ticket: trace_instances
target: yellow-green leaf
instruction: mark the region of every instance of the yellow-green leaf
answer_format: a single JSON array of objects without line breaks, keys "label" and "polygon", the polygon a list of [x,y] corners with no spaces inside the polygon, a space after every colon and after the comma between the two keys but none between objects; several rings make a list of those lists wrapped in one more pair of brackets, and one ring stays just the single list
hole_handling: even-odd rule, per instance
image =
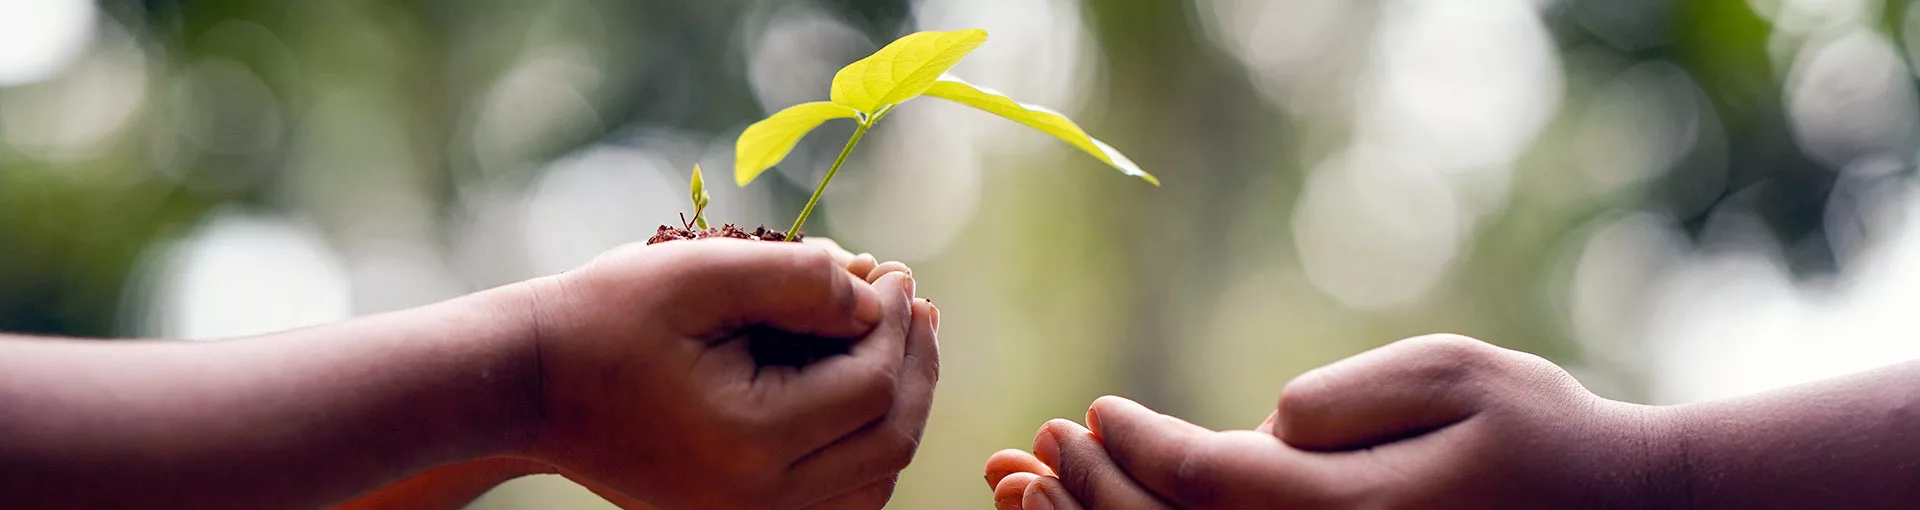
[{"label": "yellow-green leaf", "polygon": [[696,163],[691,180],[691,198],[696,210],[704,209],[710,200],[710,194],[704,189],[704,180],[700,166]]},{"label": "yellow-green leaf", "polygon": [[894,41],[872,55],[846,66],[835,75],[831,88],[831,101],[871,115],[888,106],[895,105],[921,95],[940,77],[967,55],[986,41],[987,33],[979,28],[946,32],[919,32]]},{"label": "yellow-green leaf", "polygon": [[740,136],[736,144],[735,176],[737,184],[743,186],[785,158],[800,139],[825,121],[842,118],[856,118],[862,114],[851,108],[828,102],[812,102],[789,107],[763,120],[750,125]]},{"label": "yellow-green leaf", "polygon": [[1081,128],[1061,114],[1043,107],[1017,102],[994,90],[976,86],[951,76],[943,76],[925,91],[925,95],[950,100],[976,108],[1028,126],[1053,136],[1074,146],[1128,175],[1138,177],[1158,186],[1159,181],[1111,146],[1086,134]]}]

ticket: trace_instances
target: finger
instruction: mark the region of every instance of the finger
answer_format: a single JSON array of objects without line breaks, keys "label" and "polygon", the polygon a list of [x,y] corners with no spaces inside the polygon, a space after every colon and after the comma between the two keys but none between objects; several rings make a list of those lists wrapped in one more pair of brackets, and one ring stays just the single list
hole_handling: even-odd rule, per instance
[{"label": "finger", "polygon": [[[767,371],[755,382],[768,388],[756,403],[784,421],[780,428],[790,434],[781,444],[788,445],[790,459],[798,459],[844,438],[855,431],[875,424],[895,408],[903,376],[903,366],[915,318],[906,288],[910,280],[902,275],[884,278],[874,286],[883,296],[884,319],[871,333],[856,342],[847,355],[832,356],[795,371]],[[847,489],[860,484],[845,484],[821,489]]]},{"label": "finger", "polygon": [[[931,304],[918,300],[914,307],[911,330],[907,336],[905,350],[898,361],[900,372],[892,406],[883,419],[795,462],[793,479],[798,487],[834,487],[857,486],[874,480],[896,475],[911,462],[924,431],[939,374],[939,361],[931,323]],[[883,288],[891,281],[904,280],[905,276],[891,276],[882,281]]]},{"label": "finger", "polygon": [[990,489],[997,487],[1004,478],[1015,473],[1023,472],[1051,476],[1055,474],[1051,469],[1032,454],[1022,450],[1014,449],[1006,449],[995,453],[988,458],[985,469],[985,478]]},{"label": "finger", "polygon": [[[801,240],[802,244],[818,247],[828,252],[838,267],[849,267],[855,256],[832,239],[823,237],[806,237]],[[866,273],[852,273],[856,276],[864,276]]]},{"label": "finger", "polygon": [[614,274],[612,279],[656,280],[662,270],[673,274],[662,283],[668,288],[635,289],[636,299],[669,300],[634,309],[665,309],[686,311],[667,317],[681,333],[697,338],[761,323],[787,332],[838,338],[852,338],[866,334],[880,319],[880,296],[870,285],[852,276],[823,249],[802,244],[719,239],[685,243],[663,243],[639,252],[665,257],[661,264],[638,264],[612,263],[617,273],[638,272],[645,274]]},{"label": "finger", "polygon": [[[1064,488],[1061,481],[1052,477],[1038,477],[1026,487],[1023,493],[1022,502],[1023,510],[1080,510],[1086,507]],[[1114,507],[1099,506],[1099,508],[1120,508]]]},{"label": "finger", "polygon": [[[1114,463],[1105,446],[1100,443],[1089,430],[1067,420],[1052,420],[1044,425],[1037,436],[1034,449],[1035,455],[1055,472],[1057,480],[1077,503],[1093,508],[1110,509],[1164,509],[1172,508],[1134,481]],[[1032,497],[1033,489],[1029,488],[1027,497]]]},{"label": "finger", "polygon": [[869,274],[877,267],[878,263],[877,259],[870,253],[862,253],[855,256],[852,260],[846,267],[849,272],[856,275],[865,275]]},{"label": "finger", "polygon": [[1180,489],[1180,466],[1190,451],[1197,450],[1210,431],[1155,412],[1124,398],[1106,396],[1098,398],[1089,409],[1090,423],[1097,438],[1106,446],[1110,458],[1127,474],[1150,490],[1163,496]]},{"label": "finger", "polygon": [[1334,451],[1364,448],[1422,434],[1464,420],[1479,409],[1478,389],[1470,376],[1495,347],[1458,336],[1431,336],[1404,340],[1305,373],[1284,387],[1277,406],[1278,422],[1282,425],[1275,435],[1296,448],[1319,451]]},{"label": "finger", "polygon": [[853,491],[832,497],[824,501],[803,507],[808,510],[845,509],[878,509],[884,507],[894,493],[897,487],[898,476],[894,475],[869,484]]},{"label": "finger", "polygon": [[1022,510],[1023,499],[1026,489],[1042,476],[1027,472],[1018,472],[1010,475],[1001,480],[994,488],[994,502],[997,510]]},{"label": "finger", "polygon": [[1131,480],[1173,506],[1184,508],[1237,507],[1241,508],[1342,507],[1378,476],[1379,462],[1351,457],[1356,453],[1320,454],[1295,450],[1271,435],[1253,431],[1215,432],[1156,412],[1125,399],[1109,396],[1096,400],[1091,411],[1095,434],[1114,462]]},{"label": "finger", "polygon": [[897,272],[901,272],[910,276],[914,273],[908,266],[901,262],[895,261],[890,261],[876,265],[869,273],[866,278],[869,282],[877,281],[881,277],[887,274]]}]

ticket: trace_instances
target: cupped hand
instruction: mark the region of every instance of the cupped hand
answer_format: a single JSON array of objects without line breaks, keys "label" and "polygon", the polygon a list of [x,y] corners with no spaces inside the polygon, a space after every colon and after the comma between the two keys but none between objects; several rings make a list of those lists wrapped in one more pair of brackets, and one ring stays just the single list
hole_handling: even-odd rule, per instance
[{"label": "cupped hand", "polygon": [[[1022,502],[1049,495],[1048,508],[1171,508],[1554,508],[1655,507],[1674,503],[1676,465],[1668,417],[1655,408],[1605,400],[1585,390],[1565,371],[1543,359],[1460,336],[1438,335],[1404,340],[1304,374],[1284,388],[1275,415],[1258,430],[1215,432],[1117,397],[1102,397],[1087,411],[1091,431],[1060,419],[1046,425],[1036,440],[1033,457],[1049,472],[1030,479],[1060,484],[1064,494],[1028,487]],[[989,463],[989,469],[1024,464],[1019,453],[1002,453]],[[996,498],[1012,489],[996,486]]]},{"label": "cupped hand", "polygon": [[902,262],[894,261],[881,262],[871,253],[854,254],[830,238],[820,237],[805,237],[801,242],[805,244],[818,247],[828,252],[835,264],[845,268],[850,273],[872,283],[887,274],[898,272],[912,276],[912,270]]},{"label": "cupped hand", "polygon": [[[793,508],[811,506],[878,507],[890,497],[895,478],[911,459],[925,424],[938,369],[932,306],[913,297],[913,280],[904,270],[876,274],[872,284],[856,276],[828,250],[812,245],[711,239],[615,250],[579,270],[537,282],[545,419],[540,436],[525,455],[559,467],[564,474],[658,506],[673,508]],[[759,366],[749,352],[744,332],[764,327],[827,341],[852,342],[849,352],[802,367]]]}]

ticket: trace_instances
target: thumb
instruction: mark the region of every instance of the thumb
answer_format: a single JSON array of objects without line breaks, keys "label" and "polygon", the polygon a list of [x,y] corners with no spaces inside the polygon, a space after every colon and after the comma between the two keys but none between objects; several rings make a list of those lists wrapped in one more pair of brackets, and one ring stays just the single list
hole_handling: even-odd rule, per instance
[{"label": "thumb", "polygon": [[[1088,423],[1094,436],[1104,445],[1113,464],[1144,488],[1163,497],[1182,502],[1181,496],[1198,488],[1199,480],[1191,479],[1188,461],[1194,453],[1204,449],[1214,432],[1179,419],[1158,413],[1130,400],[1114,396],[1104,396],[1095,400],[1088,412]],[[1054,460],[1060,455],[1049,452],[1038,456],[1045,460]],[[1055,465],[1053,470],[1064,473],[1070,471],[1067,467]],[[1075,466],[1075,473],[1085,472],[1089,466]],[[1036,450],[1042,450],[1041,445],[1036,444]]]},{"label": "thumb", "polygon": [[1498,348],[1469,338],[1450,335],[1433,335],[1396,342],[1308,372],[1289,383],[1280,394],[1272,433],[1291,446],[1305,450],[1332,451],[1366,448],[1436,430],[1469,418],[1481,408],[1480,389],[1471,376],[1479,360]]},{"label": "thumb", "polygon": [[676,288],[662,294],[685,305],[676,308],[689,311],[673,318],[679,331],[693,336],[763,324],[787,332],[826,337],[849,338],[864,335],[881,321],[881,299],[877,291],[865,281],[847,272],[826,249],[800,243],[724,240],[667,243],[653,247],[678,274],[669,279]]}]

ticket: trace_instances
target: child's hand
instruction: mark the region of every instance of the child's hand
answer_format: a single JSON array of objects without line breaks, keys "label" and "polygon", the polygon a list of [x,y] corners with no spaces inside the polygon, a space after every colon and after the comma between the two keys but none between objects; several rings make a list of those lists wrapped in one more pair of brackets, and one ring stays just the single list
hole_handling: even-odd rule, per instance
[{"label": "child's hand", "polygon": [[827,251],[833,259],[835,264],[844,267],[852,274],[871,282],[876,282],[881,276],[893,272],[904,272],[911,277],[913,271],[901,262],[893,261],[881,263],[870,253],[855,254],[842,247],[833,239],[821,237],[805,237],[801,243],[818,247]]},{"label": "child's hand", "polygon": [[1306,373],[1283,389],[1276,415],[1262,430],[1214,432],[1113,396],[1097,400],[1087,414],[1091,432],[1063,419],[1047,423],[1035,440],[1033,462],[1020,452],[1002,452],[989,461],[988,474],[1001,507],[1115,508],[1469,508],[1665,507],[1681,503],[1672,498],[1678,475],[1665,415],[1652,408],[1604,400],[1585,390],[1562,369],[1540,358],[1459,336],[1441,335],[1406,340]]},{"label": "child's hand", "polygon": [[[877,507],[889,499],[896,475],[911,460],[928,414],[938,364],[931,305],[913,298],[913,281],[904,271],[876,272],[876,283],[868,285],[822,248],[795,243],[701,240],[614,251],[578,271],[535,282],[544,390],[545,425],[527,455],[560,467],[563,472],[661,506],[701,508],[798,507],[814,504]],[[747,347],[742,328],[764,326],[825,339],[856,338],[848,355],[830,357],[802,368],[757,366]]]}]

